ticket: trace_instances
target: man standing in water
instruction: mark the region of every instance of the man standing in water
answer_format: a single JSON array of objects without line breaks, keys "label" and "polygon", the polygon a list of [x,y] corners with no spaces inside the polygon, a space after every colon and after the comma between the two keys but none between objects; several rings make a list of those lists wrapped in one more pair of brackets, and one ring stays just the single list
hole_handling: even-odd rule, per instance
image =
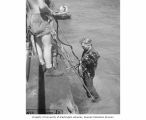
[{"label": "man standing in water", "polygon": [[82,76],[85,86],[86,84],[87,89],[85,89],[87,94],[87,97],[90,98],[91,96],[92,95],[94,99],[93,98],[92,102],[97,102],[99,100],[99,96],[95,89],[93,85],[93,79],[95,75],[95,71],[97,67],[98,61],[98,60],[100,56],[98,53],[98,52],[95,51],[92,46],[92,40],[87,38],[84,38],[84,39],[80,41],[83,49],[84,49],[81,60],[81,67],[80,65],[82,72]]},{"label": "man standing in water", "polygon": [[27,12],[27,26],[29,26],[31,27],[31,31],[36,35],[35,38],[36,46],[39,59],[41,65],[43,69],[46,73],[48,75],[60,75],[64,74],[59,71],[54,69],[54,67],[52,67],[51,58],[52,40],[53,40],[52,37],[55,32],[53,25],[53,18],[52,16],[56,14],[47,6],[49,5],[45,3],[45,0],[27,0],[27,8],[29,8]]}]

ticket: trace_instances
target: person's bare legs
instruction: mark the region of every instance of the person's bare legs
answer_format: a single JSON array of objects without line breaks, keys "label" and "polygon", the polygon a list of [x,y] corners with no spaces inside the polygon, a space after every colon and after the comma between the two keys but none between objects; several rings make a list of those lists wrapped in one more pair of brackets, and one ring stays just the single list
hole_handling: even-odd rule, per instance
[{"label": "person's bare legs", "polygon": [[[54,76],[63,75],[63,73],[61,71],[57,70],[54,69],[52,63],[52,52],[51,48],[52,50],[52,46],[51,39],[52,41],[51,34],[46,34],[48,35],[45,35],[41,37],[37,38],[36,43],[37,50],[39,58],[40,63],[43,67],[43,70],[47,72],[45,73],[50,76]],[[45,65],[45,70],[44,68]]]},{"label": "person's bare legs", "polygon": [[40,63],[42,66],[46,64],[45,63],[43,56],[42,43],[41,38],[37,38],[36,41],[36,47],[38,55],[38,56]]},{"label": "person's bare legs", "polygon": [[[64,74],[60,71],[58,70],[55,70],[52,64],[52,52],[51,48],[52,50],[52,45],[51,41],[52,39],[51,34],[46,34],[48,35],[45,35],[42,37],[43,51],[44,60],[46,65],[46,75],[51,76],[56,76],[60,75],[59,76]],[[50,69],[51,68],[53,69]]]},{"label": "person's bare legs", "polygon": [[44,60],[46,64],[46,69],[48,69],[52,67],[51,58],[51,50],[52,46],[51,41],[51,35],[50,34],[46,34],[48,35],[44,35],[42,38],[43,50],[43,52]]}]

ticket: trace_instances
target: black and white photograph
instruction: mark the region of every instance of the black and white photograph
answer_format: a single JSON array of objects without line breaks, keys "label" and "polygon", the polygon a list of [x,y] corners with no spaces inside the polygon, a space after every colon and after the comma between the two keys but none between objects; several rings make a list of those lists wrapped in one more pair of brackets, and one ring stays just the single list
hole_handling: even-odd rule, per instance
[{"label": "black and white photograph", "polygon": [[26,0],[26,71],[26,115],[33,114],[120,114],[120,0]]}]

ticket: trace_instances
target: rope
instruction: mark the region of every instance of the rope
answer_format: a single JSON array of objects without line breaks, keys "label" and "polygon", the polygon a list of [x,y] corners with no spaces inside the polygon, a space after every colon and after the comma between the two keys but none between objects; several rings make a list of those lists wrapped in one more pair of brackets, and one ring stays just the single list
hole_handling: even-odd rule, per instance
[{"label": "rope", "polygon": [[[64,45],[65,45],[71,48],[72,53],[78,61],[80,61],[76,54],[75,53],[73,49],[72,45],[70,45],[68,41],[65,39],[67,42],[67,44],[60,40],[59,36],[57,35],[57,37],[59,41],[60,42]],[[59,28],[58,20],[55,20],[57,24],[57,33],[58,35],[58,27],[62,33],[63,37],[65,38],[65,37],[60,27]]]},{"label": "rope", "polygon": [[[66,40],[62,30],[59,25],[57,20],[55,20],[57,24],[57,35],[58,41],[64,45],[65,45],[70,47],[73,54],[78,61],[80,61],[79,58],[78,58],[73,50],[72,44],[71,46],[70,44],[67,40],[67,38]],[[94,98],[90,91],[89,91],[87,87],[84,83],[83,81],[82,83],[81,76],[79,76],[79,69],[78,67],[78,71],[77,73],[75,67],[72,67],[71,61],[69,60],[68,59],[65,54],[61,51],[68,62],[71,67],[69,68],[72,68],[75,73],[80,81],[81,83],[88,92],[90,95],[93,101]],[[63,36],[67,43],[67,44],[60,40],[58,34],[58,30],[59,32],[58,27],[62,33]],[[63,48],[67,55],[69,53]],[[52,3],[54,8],[55,8],[55,6],[54,2]],[[70,57],[69,57],[70,59],[72,58]],[[88,77],[90,78],[89,75]],[[87,75],[88,75],[88,74],[87,73]]]}]

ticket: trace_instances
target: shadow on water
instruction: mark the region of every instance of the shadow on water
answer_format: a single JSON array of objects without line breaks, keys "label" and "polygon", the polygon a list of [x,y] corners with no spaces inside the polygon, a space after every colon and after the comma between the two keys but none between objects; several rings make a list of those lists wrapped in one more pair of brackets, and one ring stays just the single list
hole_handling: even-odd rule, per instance
[{"label": "shadow on water", "polygon": [[38,113],[41,114],[45,114],[46,113],[45,100],[45,89],[44,78],[44,74],[41,64],[39,67],[39,82],[38,80],[39,84],[38,88],[39,87],[38,93],[39,91],[38,98]]}]

